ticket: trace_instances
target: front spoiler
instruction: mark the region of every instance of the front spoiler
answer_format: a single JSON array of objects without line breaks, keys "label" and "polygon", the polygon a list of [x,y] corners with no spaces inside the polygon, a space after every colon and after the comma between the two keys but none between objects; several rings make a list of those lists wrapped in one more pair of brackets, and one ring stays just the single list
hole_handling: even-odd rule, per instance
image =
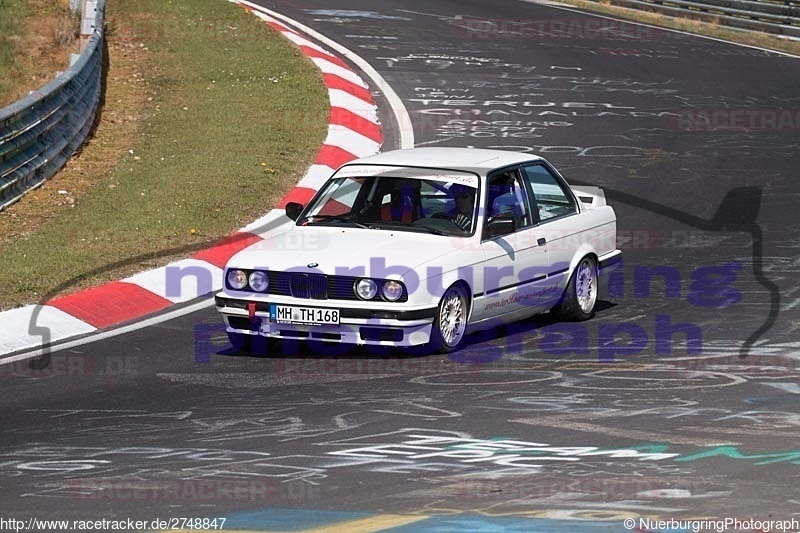
[{"label": "front spoiler", "polygon": [[[331,343],[342,343],[358,345],[376,345],[406,347],[424,345],[430,341],[432,323],[437,308],[414,310],[400,310],[372,309],[337,307],[341,316],[339,325],[304,325],[277,323],[270,318],[269,302],[257,301],[251,306],[251,301],[221,296],[216,296],[217,309],[225,318],[226,332],[279,339],[308,340]],[[334,307],[315,301],[313,307]]]}]

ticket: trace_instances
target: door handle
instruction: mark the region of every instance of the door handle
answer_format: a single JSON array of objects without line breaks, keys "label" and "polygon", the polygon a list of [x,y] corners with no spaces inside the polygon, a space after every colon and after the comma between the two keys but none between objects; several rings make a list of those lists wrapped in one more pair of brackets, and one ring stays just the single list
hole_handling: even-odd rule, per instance
[{"label": "door handle", "polygon": [[538,239],[537,240],[537,244],[540,246],[542,246],[546,244],[546,238],[542,237]]}]

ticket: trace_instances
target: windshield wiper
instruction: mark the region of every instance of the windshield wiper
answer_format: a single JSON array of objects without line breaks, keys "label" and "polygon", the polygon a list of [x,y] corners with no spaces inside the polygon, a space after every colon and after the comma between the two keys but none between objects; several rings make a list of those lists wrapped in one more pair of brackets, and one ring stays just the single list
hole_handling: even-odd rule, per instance
[{"label": "windshield wiper", "polygon": [[437,229],[422,225],[418,225],[413,227],[413,229],[420,229],[432,234],[443,236],[449,236],[454,234],[446,232]]},{"label": "windshield wiper", "polygon": [[318,218],[320,222],[342,222],[354,225],[358,227],[367,229],[368,227],[363,224],[352,219],[353,215],[349,214],[347,215],[312,215],[308,216],[303,219],[306,225],[313,225],[318,223],[313,220]]},{"label": "windshield wiper", "polygon": [[371,222],[369,227],[379,229],[383,226],[393,229],[397,229],[405,231],[416,232],[425,232],[437,235],[451,235],[451,233],[444,232],[440,230],[419,224],[412,224],[394,221],[380,221],[376,222]]}]

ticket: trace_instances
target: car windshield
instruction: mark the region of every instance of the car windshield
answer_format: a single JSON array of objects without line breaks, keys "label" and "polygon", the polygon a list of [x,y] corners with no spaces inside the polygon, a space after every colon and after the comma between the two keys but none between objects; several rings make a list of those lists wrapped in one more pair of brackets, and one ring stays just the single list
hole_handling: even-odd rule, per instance
[{"label": "car windshield", "polygon": [[[474,234],[479,181],[477,175],[449,171],[444,175],[441,170],[404,169],[403,173],[371,170],[374,175],[360,176],[358,172],[340,172],[326,183],[317,197],[297,221],[298,225],[338,225],[383,230],[397,230],[453,236],[465,236]],[[412,172],[417,175],[408,176]]]}]

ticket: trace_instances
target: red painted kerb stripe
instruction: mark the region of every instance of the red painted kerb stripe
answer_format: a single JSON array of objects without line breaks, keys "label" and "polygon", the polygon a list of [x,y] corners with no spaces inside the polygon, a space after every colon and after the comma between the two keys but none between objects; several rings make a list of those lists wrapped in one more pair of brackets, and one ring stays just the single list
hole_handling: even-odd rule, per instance
[{"label": "red painted kerb stripe", "polygon": [[48,302],[48,305],[55,307],[97,328],[103,328],[117,324],[165,309],[174,303],[137,285],[120,281],[115,281],[98,287],[91,288],[78,293],[57,298]]}]

